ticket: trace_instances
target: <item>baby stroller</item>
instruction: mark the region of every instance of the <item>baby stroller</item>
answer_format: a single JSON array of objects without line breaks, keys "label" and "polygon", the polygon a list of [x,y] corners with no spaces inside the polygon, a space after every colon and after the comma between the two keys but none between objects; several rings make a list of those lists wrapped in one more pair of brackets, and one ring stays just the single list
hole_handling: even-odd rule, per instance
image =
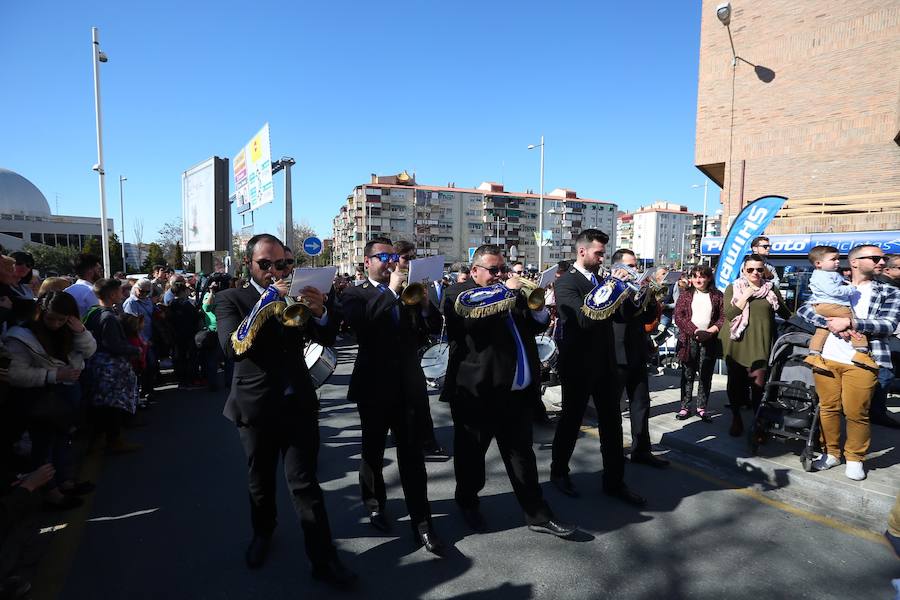
[{"label": "baby stroller", "polygon": [[786,332],[777,338],[769,357],[769,374],[763,397],[748,434],[749,451],[756,456],[759,446],[772,438],[780,441],[797,440],[806,443],[801,455],[802,467],[808,472],[813,470],[814,453],[818,448],[819,426],[819,407],[814,385],[813,372],[802,361],[808,354],[808,345],[812,336],[806,329],[806,323],[786,322]]}]

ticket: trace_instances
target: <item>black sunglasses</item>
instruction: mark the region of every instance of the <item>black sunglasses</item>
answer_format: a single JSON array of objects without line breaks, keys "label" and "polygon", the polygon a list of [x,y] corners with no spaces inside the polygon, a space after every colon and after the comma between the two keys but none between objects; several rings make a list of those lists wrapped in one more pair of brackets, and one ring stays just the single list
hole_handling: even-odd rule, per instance
[{"label": "black sunglasses", "polygon": [[771,245],[769,244],[760,244],[756,247],[767,249],[771,248]]},{"label": "black sunglasses", "polygon": [[292,258],[288,259],[284,259],[286,260],[284,261],[286,265],[293,265],[295,262],[296,261]]},{"label": "black sunglasses", "polygon": [[746,268],[746,272],[751,273],[755,271],[755,272],[760,273],[765,273],[767,269],[764,267],[762,268]]},{"label": "black sunglasses", "polygon": [[475,267],[488,271],[492,276],[496,276],[502,272],[505,272],[505,267],[497,266],[490,267],[486,267],[481,265],[472,265]]},{"label": "black sunglasses", "polygon": [[397,253],[381,252],[369,255],[368,254],[367,258],[378,258],[378,260],[384,263],[391,262],[398,262],[400,257]]},{"label": "black sunglasses", "polygon": [[286,260],[273,261],[266,259],[263,259],[255,261],[261,270],[266,271],[270,269],[273,265],[277,270],[284,270],[288,264]]},{"label": "black sunglasses", "polygon": [[875,263],[886,262],[886,257],[882,255],[868,255],[866,256],[855,257],[858,259],[867,259],[871,260]]}]

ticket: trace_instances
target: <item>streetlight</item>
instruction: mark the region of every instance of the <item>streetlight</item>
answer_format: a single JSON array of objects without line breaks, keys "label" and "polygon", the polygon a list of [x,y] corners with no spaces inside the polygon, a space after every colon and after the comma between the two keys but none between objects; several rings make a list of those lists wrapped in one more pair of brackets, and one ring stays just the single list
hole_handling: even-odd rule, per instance
[{"label": "streetlight", "polygon": [[539,222],[538,227],[539,231],[538,240],[538,270],[543,270],[543,227],[544,205],[544,137],[542,134],[538,145],[531,144],[526,147],[530,150],[540,147],[540,189],[539,212]]},{"label": "streetlight", "polygon": [[[702,186],[704,190],[703,207],[703,215],[701,225],[701,247],[702,245],[702,239],[706,236],[707,216],[707,210],[708,178]],[[700,184],[693,184],[690,188],[696,189],[701,188]],[[702,253],[701,255],[701,263],[702,261]]]},{"label": "streetlight", "polygon": [[95,102],[96,131],[98,160],[92,169],[98,173],[99,181],[100,203],[101,236],[102,258],[105,277],[110,277],[111,273],[110,264],[108,235],[106,229],[106,205],[105,174],[103,162],[102,131],[102,124],[100,90],[100,82],[99,63],[108,63],[108,56],[99,48],[99,41],[98,28],[94,27],[92,31],[92,54]]},{"label": "streetlight", "polygon": [[496,234],[495,239],[495,243],[500,246],[500,222],[506,222],[506,217],[501,217],[498,213],[495,217],[495,230]]},{"label": "streetlight", "polygon": [[127,273],[126,251],[125,246],[124,212],[123,187],[123,182],[128,180],[125,176],[119,175],[120,191],[120,208],[121,230],[121,243],[123,266],[123,272]]}]

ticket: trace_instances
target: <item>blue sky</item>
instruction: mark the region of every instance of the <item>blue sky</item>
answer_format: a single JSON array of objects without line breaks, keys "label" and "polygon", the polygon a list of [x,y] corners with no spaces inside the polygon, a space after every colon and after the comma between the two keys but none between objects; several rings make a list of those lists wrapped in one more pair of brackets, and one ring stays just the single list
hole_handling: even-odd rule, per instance
[{"label": "blue sky", "polygon": [[[503,180],[508,190],[538,189],[539,155],[525,146],[546,137],[545,190],[568,186],[581,196],[613,201],[626,210],[661,199],[702,209],[702,174],[693,167],[700,12],[700,1],[603,2],[363,1],[296,2],[5,2],[0,5],[0,50],[7,84],[0,98],[0,164],[32,180],[61,214],[99,216],[97,178],[90,168],[96,161],[90,27],[100,27],[101,48],[111,57],[101,71],[108,212],[119,230],[118,175],[126,175],[126,240],[132,237],[133,219],[143,218],[146,242],[163,223],[181,215],[180,173],[211,155],[232,157],[267,120],[270,124],[273,156],[294,156],[294,216],[330,238],[331,220],[353,186],[367,181],[370,173],[386,174],[416,170],[419,183],[473,187],[485,180]],[[256,231],[273,230],[282,219],[282,175],[276,175],[276,202],[258,211]],[[718,189],[711,186],[711,213]]]}]

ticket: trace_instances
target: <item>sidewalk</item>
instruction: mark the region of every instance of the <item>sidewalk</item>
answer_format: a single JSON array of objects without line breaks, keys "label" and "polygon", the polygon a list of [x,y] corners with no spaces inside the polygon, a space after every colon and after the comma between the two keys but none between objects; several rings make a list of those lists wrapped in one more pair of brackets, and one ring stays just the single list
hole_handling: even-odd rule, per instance
[{"label": "sidewalk", "polygon": [[[670,449],[686,454],[711,468],[722,468],[745,479],[750,478],[760,490],[772,493],[783,501],[880,533],[885,530],[887,518],[900,488],[900,430],[872,426],[872,444],[866,461],[867,479],[858,483],[845,477],[843,465],[821,472],[805,473],[800,462],[801,442],[771,440],[760,447],[758,456],[750,456],[746,435],[735,438],[729,436],[730,409],[726,409],[725,375],[714,375],[710,403],[713,423],[705,423],[695,416],[682,422],[673,418],[680,405],[679,377],[675,371],[667,370],[665,375],[649,377],[652,401],[650,424],[651,441],[661,447],[654,450]],[[561,389],[556,385],[545,390],[544,401],[550,411],[559,410]],[[630,443],[630,424],[627,413],[622,414],[626,449]],[[888,399],[888,408],[900,419],[900,406],[896,397]],[[748,410],[743,413],[745,429],[753,418]],[[596,421],[593,405],[589,404],[590,419]]]}]

